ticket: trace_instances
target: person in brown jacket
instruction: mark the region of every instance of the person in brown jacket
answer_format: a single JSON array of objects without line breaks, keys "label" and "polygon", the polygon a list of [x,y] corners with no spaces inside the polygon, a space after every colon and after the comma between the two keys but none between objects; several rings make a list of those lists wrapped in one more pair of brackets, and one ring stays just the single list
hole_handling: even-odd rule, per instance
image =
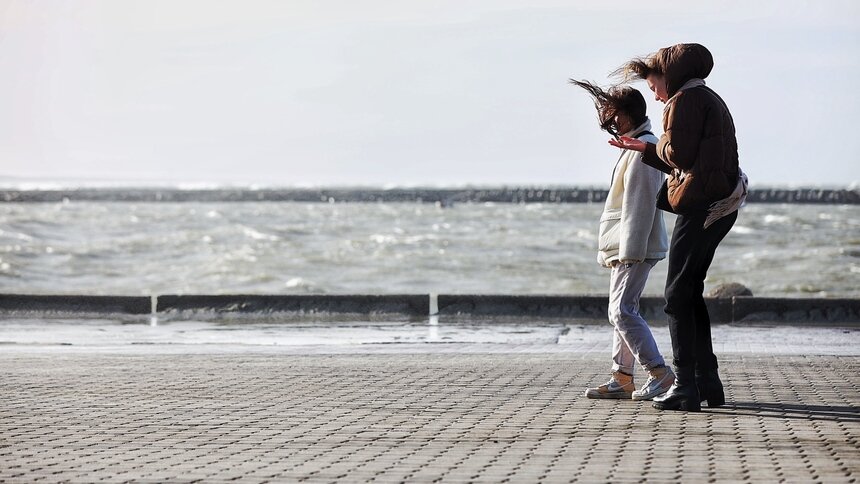
[{"label": "person in brown jacket", "polygon": [[737,144],[733,119],[725,102],[703,82],[713,67],[713,56],[704,46],[697,44],[678,44],[660,50],[651,56],[632,60],[616,71],[626,80],[644,79],[659,101],[665,103],[663,126],[664,133],[657,144],[626,137],[609,141],[613,146],[643,152],[643,162],[668,174],[667,182],[657,199],[658,207],[678,214],[670,246],[665,294],[667,314],[672,342],[676,380],[668,392],[654,400],[653,407],[663,410],[698,411],[705,400],[710,408],[725,404],[723,388],[717,372],[718,365],[712,346],[709,314],[703,298],[704,281],[718,245],[728,233],[737,219],[737,211],[746,197],[747,180],[739,168]]}]

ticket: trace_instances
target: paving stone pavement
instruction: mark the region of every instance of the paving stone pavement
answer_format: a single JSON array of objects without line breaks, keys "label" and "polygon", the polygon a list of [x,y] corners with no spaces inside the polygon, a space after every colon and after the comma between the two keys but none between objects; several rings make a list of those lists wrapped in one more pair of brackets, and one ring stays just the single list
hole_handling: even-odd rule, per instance
[{"label": "paving stone pavement", "polygon": [[641,402],[588,400],[582,396],[583,388],[606,381],[608,361],[603,351],[532,352],[470,351],[446,345],[443,353],[424,345],[422,351],[331,354],[316,349],[305,354],[245,351],[183,354],[173,352],[143,354],[18,351],[0,353],[0,481],[5,482],[194,482],[366,482],[822,482],[857,482],[860,476],[860,357],[850,356],[759,355],[738,353],[720,355],[728,405],[698,413],[660,412]]}]

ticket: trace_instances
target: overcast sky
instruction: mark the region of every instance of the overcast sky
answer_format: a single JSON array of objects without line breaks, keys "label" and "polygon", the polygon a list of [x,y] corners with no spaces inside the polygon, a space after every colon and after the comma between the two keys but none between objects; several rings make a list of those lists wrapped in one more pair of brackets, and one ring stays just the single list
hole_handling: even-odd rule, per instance
[{"label": "overcast sky", "polygon": [[[608,83],[607,74],[627,59],[679,42],[700,42],[712,51],[716,64],[707,83],[724,97],[732,111],[738,131],[741,164],[755,185],[808,184],[849,185],[860,180],[860,151],[854,142],[860,129],[860,1],[625,1],[481,0],[401,1],[362,0],[254,1],[170,0],[0,1],[0,176],[44,180],[70,178],[84,181],[260,183],[269,185],[536,184],[607,185],[617,153],[597,126],[593,105],[583,91],[566,84],[569,76]],[[659,135],[662,109],[642,82],[637,85],[649,101],[649,113]]]}]

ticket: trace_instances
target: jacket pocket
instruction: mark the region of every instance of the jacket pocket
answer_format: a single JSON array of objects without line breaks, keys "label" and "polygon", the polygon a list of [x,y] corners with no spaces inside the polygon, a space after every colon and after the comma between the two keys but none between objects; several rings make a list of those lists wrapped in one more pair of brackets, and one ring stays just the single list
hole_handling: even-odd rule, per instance
[{"label": "jacket pocket", "polygon": [[702,207],[707,204],[707,196],[700,176],[695,170],[679,173],[677,171],[671,174],[667,180],[667,190],[668,200],[674,212],[680,214],[687,213]]},{"label": "jacket pocket", "polygon": [[618,251],[620,244],[621,216],[621,209],[605,211],[601,217],[600,222],[598,242],[598,250],[604,252]]}]

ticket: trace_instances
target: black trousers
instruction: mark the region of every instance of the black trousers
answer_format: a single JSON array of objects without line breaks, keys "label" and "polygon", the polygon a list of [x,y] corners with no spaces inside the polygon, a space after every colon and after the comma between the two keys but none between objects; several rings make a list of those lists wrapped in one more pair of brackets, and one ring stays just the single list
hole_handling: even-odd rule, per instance
[{"label": "black trousers", "polygon": [[718,245],[728,233],[734,224],[738,215],[737,211],[718,220],[706,229],[703,227],[707,214],[703,211],[677,216],[668,259],[668,273],[665,291],[666,304],[665,311],[667,315],[672,343],[675,368],[717,369],[718,365],[712,346],[710,320],[703,296],[705,279]]}]

